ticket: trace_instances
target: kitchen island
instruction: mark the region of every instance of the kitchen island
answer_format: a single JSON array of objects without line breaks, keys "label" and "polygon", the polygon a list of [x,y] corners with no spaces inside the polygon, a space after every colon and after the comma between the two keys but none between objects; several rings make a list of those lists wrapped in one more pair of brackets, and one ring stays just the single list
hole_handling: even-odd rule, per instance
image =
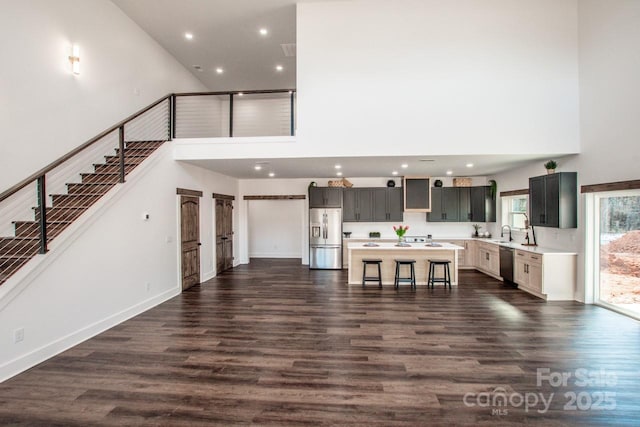
[{"label": "kitchen island", "polygon": [[[453,286],[458,285],[458,251],[465,248],[449,243],[439,243],[431,245],[420,243],[412,243],[407,246],[398,246],[394,243],[383,242],[368,244],[360,242],[349,242],[348,247],[349,256],[348,271],[348,285],[362,284],[363,259],[373,258],[382,260],[381,269],[383,285],[393,285],[395,273],[395,259],[411,259],[415,261],[416,285],[426,285],[428,272],[428,259],[435,259],[450,260],[451,277]],[[442,270],[439,266],[436,270],[436,277],[442,277]],[[367,275],[371,275],[374,269],[370,266],[367,271]]]}]

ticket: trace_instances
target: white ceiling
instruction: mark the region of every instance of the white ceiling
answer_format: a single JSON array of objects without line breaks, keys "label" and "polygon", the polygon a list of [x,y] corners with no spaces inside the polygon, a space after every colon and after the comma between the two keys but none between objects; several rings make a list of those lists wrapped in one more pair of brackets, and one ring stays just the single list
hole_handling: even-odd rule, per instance
[{"label": "white ceiling", "polygon": [[[487,176],[518,167],[535,160],[540,160],[540,173],[544,173],[543,163],[549,158],[529,155],[501,155],[457,156],[388,157],[351,157],[329,158],[265,159],[239,159],[235,160],[225,159],[191,160],[185,162],[241,179],[269,179],[268,172],[273,172],[276,178],[316,178],[339,179],[335,172],[341,170],[345,178],[354,177],[393,177],[392,172],[397,171],[399,176],[446,176],[446,171],[451,170],[453,177],[476,176]],[[263,167],[258,171],[253,167],[258,163]],[[467,167],[466,163],[474,163],[472,168]],[[408,165],[407,169],[400,167],[403,163]],[[336,169],[334,165],[341,165],[340,169]],[[556,160],[562,156],[555,155]]]},{"label": "white ceiling", "polygon": [[[345,1],[341,0],[111,0],[126,14],[189,70],[211,91],[231,91],[296,88],[296,57],[285,57],[281,44],[296,43],[296,3],[311,1]],[[427,152],[423,157],[405,158],[390,157],[366,158],[347,158],[203,160],[189,162],[239,179],[268,178],[268,172],[273,171],[277,178],[301,178],[306,177],[335,178],[334,164],[342,164],[345,177],[389,177],[394,169],[401,175],[444,176],[446,170],[453,170],[453,176],[469,176],[490,175],[535,160],[547,160],[536,156],[451,156],[429,157]],[[259,173],[252,168],[258,161],[269,161]],[[259,34],[260,27],[270,31],[265,38]],[[183,36],[187,31],[195,35],[192,41]],[[419,162],[420,158],[432,158],[436,162]],[[220,75],[214,70],[221,66],[225,72]],[[403,163],[409,163],[410,167],[404,170],[399,167]],[[464,167],[469,161],[475,164],[473,169]],[[275,70],[276,65],[283,65],[281,73]],[[202,71],[194,70],[193,65],[202,66]]]}]

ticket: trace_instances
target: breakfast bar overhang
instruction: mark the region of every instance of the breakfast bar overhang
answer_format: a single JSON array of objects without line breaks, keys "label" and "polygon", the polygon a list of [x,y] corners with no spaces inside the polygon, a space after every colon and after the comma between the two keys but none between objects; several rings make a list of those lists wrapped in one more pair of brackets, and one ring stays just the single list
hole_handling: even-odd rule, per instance
[{"label": "breakfast bar overhang", "polygon": [[[415,265],[416,285],[426,285],[430,259],[447,260],[451,261],[450,267],[453,287],[458,284],[458,251],[464,249],[463,247],[448,243],[427,244],[423,243],[413,243],[406,246],[399,246],[393,243],[386,243],[364,244],[360,242],[351,242],[348,247],[349,254],[348,273],[348,285],[362,285],[363,259],[377,258],[382,260],[381,267],[382,285],[393,285],[395,274],[395,259],[411,259],[416,261]],[[435,272],[439,277],[443,274],[440,268]]]}]

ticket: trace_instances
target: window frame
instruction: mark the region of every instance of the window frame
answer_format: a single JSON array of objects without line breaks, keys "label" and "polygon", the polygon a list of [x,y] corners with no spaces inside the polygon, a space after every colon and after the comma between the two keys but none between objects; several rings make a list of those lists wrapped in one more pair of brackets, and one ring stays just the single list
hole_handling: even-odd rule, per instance
[{"label": "window frame", "polygon": [[[526,228],[524,226],[525,215],[529,215],[529,194],[520,194],[522,195],[504,196],[501,197],[502,208],[501,212],[502,216],[502,226],[506,225],[510,226],[512,230],[517,231],[526,231]],[[526,202],[526,207],[524,211],[512,211],[513,201],[518,199],[524,199]],[[522,215],[522,221],[523,227],[515,226],[513,220],[516,215]]]}]

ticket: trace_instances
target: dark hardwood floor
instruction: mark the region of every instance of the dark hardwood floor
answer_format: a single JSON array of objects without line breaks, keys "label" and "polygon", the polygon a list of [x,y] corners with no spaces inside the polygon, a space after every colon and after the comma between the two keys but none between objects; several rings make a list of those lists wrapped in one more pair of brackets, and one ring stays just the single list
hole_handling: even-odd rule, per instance
[{"label": "dark hardwood floor", "polygon": [[[252,260],[251,265],[235,268],[28,371],[0,384],[0,425],[334,425],[394,426],[443,425],[640,425],[640,323],[602,308],[571,302],[547,303],[477,272],[462,271],[459,289],[402,288],[346,286],[346,271],[310,271],[295,260]],[[564,373],[566,382],[554,383]],[[550,402],[547,411],[541,397]]]}]

